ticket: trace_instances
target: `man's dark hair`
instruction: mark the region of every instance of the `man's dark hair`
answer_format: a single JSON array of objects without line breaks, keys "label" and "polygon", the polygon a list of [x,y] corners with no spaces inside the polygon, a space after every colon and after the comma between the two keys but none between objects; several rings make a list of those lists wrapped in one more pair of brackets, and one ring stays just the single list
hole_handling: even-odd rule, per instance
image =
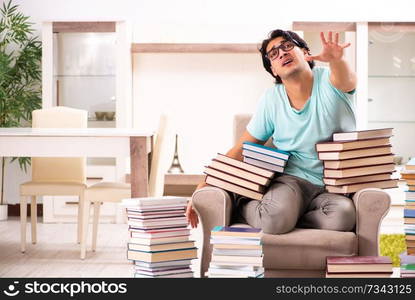
[{"label": "man's dark hair", "polygon": [[[262,57],[263,65],[266,71],[270,73],[276,80],[276,84],[280,84],[283,82],[279,76],[275,76],[272,71],[271,66],[271,61],[267,58],[266,54],[266,50],[269,43],[272,40],[279,37],[283,37],[285,40],[292,41],[298,46],[306,50],[309,52],[310,50],[307,44],[299,35],[294,32],[277,29],[269,33],[269,37],[263,41],[260,50]],[[307,61],[312,70],[315,65],[314,61]]]}]

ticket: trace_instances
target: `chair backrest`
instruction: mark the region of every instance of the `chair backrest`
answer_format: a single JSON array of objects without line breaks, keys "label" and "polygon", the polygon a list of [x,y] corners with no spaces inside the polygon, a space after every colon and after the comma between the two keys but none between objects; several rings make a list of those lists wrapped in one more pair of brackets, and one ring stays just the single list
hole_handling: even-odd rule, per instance
[{"label": "chair backrest", "polygon": [[[84,157],[76,158],[42,158],[38,157],[36,158],[32,158],[32,181],[41,182],[73,182],[86,183],[86,160]],[[32,113],[32,128],[87,128],[88,111],[59,106],[45,109],[34,110]]]},{"label": "chair backrest", "polygon": [[[233,131],[234,145],[236,144],[243,133],[246,129],[246,127],[252,117],[252,114],[236,114],[234,118],[233,127]],[[271,147],[275,147],[272,142],[272,138],[270,138],[265,144],[266,146]]]}]

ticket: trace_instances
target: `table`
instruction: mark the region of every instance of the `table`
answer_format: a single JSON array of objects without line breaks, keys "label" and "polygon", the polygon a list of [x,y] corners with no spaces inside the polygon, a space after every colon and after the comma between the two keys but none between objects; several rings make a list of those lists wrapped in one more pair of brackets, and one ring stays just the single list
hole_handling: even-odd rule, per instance
[{"label": "table", "polygon": [[75,129],[69,128],[0,128],[0,157],[126,157],[130,156],[131,176],[131,193],[132,197],[148,197],[148,155],[152,149],[153,132],[145,132],[133,129],[115,128],[79,128]]},{"label": "table", "polygon": [[167,173],[164,177],[164,195],[191,197],[196,188],[199,184],[205,180],[205,174],[189,174],[181,173],[175,174]]}]

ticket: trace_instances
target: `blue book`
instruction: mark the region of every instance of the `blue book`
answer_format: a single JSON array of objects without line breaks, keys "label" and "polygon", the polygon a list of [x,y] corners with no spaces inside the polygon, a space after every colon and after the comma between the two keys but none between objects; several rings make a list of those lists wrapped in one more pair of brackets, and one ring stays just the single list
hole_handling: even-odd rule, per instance
[{"label": "blue book", "polygon": [[285,167],[287,160],[286,160],[272,156],[262,153],[255,151],[249,150],[244,148],[242,152],[242,156],[243,154],[244,158],[246,157],[251,158],[265,162],[273,164],[278,166]]},{"label": "blue book", "polygon": [[250,142],[244,142],[243,145],[243,149],[245,149],[253,151],[260,153],[266,154],[270,156],[276,157],[284,160],[288,160],[290,153],[276,148],[269,147],[262,145]]},{"label": "blue book", "polygon": [[410,218],[415,218],[415,209],[404,209],[404,217],[407,218],[407,217]]},{"label": "blue book", "polygon": [[260,236],[261,231],[262,230],[258,228],[242,227],[237,227],[219,226],[215,226],[212,230],[211,234],[214,236],[222,235],[233,236],[243,236],[250,237],[255,236]]}]

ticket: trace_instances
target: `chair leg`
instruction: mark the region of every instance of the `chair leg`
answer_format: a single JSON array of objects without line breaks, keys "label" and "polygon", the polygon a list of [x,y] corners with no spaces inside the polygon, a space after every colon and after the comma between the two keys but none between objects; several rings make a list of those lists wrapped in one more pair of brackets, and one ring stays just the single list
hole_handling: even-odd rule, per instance
[{"label": "chair leg", "polygon": [[79,244],[81,242],[82,230],[82,224],[83,206],[81,202],[81,196],[79,196],[78,209],[78,213],[77,236],[77,243]]},{"label": "chair leg", "polygon": [[36,196],[31,196],[31,232],[32,244],[36,244],[37,240],[37,211]]},{"label": "chair leg", "polygon": [[85,259],[86,255],[86,244],[88,228],[89,223],[90,209],[90,200],[88,196],[82,195],[80,197],[80,203],[82,207],[81,212],[82,210],[82,218],[81,222],[82,226],[81,231],[81,237],[80,242],[81,250],[80,257],[81,259]]},{"label": "chair leg", "polygon": [[20,199],[20,213],[21,233],[21,252],[23,252],[24,253],[26,249],[26,234],[27,214],[27,200],[26,196],[21,196]]},{"label": "chair leg", "polygon": [[96,201],[94,203],[94,207],[93,226],[93,230],[92,247],[92,251],[96,251],[97,235],[98,226],[101,203],[102,202]]}]

